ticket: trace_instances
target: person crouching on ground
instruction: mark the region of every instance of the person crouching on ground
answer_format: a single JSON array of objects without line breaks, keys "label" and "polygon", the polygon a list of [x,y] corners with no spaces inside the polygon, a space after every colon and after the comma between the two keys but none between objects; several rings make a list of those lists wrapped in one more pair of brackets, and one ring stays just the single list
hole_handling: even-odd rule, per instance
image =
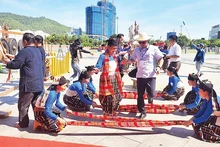
[{"label": "person crouching on ground", "polygon": [[179,99],[184,93],[184,89],[183,84],[178,75],[175,67],[171,66],[170,65],[167,69],[167,74],[169,77],[169,82],[168,84],[164,89],[162,93],[162,97],[166,100],[175,100],[175,101]]},{"label": "person crouching on ground", "polygon": [[96,102],[92,100],[92,99],[89,95],[87,91],[87,84],[89,83],[91,75],[86,71],[82,71],[79,77],[79,80],[70,85],[65,94],[63,98],[64,103],[68,106],[68,108],[72,110],[73,111],[89,111],[90,109],[91,104],[93,107],[97,106]]},{"label": "person crouching on ground", "polygon": [[213,89],[213,85],[210,81],[206,81],[204,82],[200,82],[199,87],[199,93],[202,98],[203,100],[204,98],[204,102],[201,108],[198,113],[195,114],[190,120],[183,122],[183,125],[188,127],[191,123],[196,134],[201,140],[209,142],[213,142],[220,143],[220,110],[219,101],[217,95],[214,91]]},{"label": "person crouching on ground", "polygon": [[37,100],[34,111],[35,120],[34,123],[34,129],[35,131],[39,130],[43,130],[56,133],[60,132],[67,124],[67,123],[61,116],[59,111],[54,111],[53,106],[54,102],[56,107],[63,111],[66,110],[67,114],[71,113],[72,111],[68,109],[60,103],[60,100],[59,102],[61,92],[62,92],[66,89],[67,85],[67,80],[62,76],[59,81],[59,84],[57,85],[52,85],[49,87],[49,91],[50,91],[45,103],[45,107],[40,107]]},{"label": "person crouching on ground", "polygon": [[87,66],[84,68],[86,68],[88,73],[89,73],[91,77],[87,87],[87,91],[89,95],[92,99],[97,98],[98,98],[98,92],[97,94],[96,89],[93,83],[92,74],[93,76],[95,72],[97,75],[97,72],[93,64],[92,66],[91,66]]},{"label": "person crouching on ground", "polygon": [[188,83],[191,87],[192,85],[192,90],[187,93],[185,97],[184,102],[179,105],[180,112],[181,111],[186,110],[188,115],[196,114],[200,109],[202,105],[203,101],[200,95],[199,94],[199,79],[197,75],[193,73],[191,74],[189,74],[188,79]]},{"label": "person crouching on ground", "polygon": [[122,81],[118,65],[118,62],[115,55],[115,51],[117,50],[117,43],[114,39],[110,38],[112,39],[107,40],[108,45],[105,53],[101,54],[98,60],[96,65],[97,71],[102,71],[101,76],[100,74],[99,93],[99,99],[103,109],[104,115],[117,115],[116,111],[118,110],[119,104],[122,98],[121,99],[122,89]]}]

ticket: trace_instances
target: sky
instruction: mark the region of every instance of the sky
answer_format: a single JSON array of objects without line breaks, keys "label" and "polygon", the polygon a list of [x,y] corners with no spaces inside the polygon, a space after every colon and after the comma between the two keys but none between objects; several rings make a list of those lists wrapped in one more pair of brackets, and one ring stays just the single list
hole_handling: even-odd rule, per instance
[{"label": "sky", "polygon": [[[125,36],[125,40],[128,40],[128,28],[136,21],[139,26],[140,32],[144,32],[150,35],[153,35],[153,39],[160,39],[165,40],[167,32],[176,31],[178,35],[181,30],[181,24],[182,26],[182,33],[191,39],[197,39],[204,38],[208,39],[209,32],[214,25],[220,24],[220,14],[219,12],[220,0],[151,0],[109,0],[110,2],[114,1],[114,5],[116,6],[116,15],[119,17],[118,22],[118,33],[123,33]],[[85,7],[93,5],[97,5],[98,0],[0,0],[0,12],[8,12],[16,14],[34,17],[39,17],[43,16],[56,21],[67,26],[76,28],[81,27],[84,32],[85,30]],[[183,20],[186,23],[183,26]]]}]

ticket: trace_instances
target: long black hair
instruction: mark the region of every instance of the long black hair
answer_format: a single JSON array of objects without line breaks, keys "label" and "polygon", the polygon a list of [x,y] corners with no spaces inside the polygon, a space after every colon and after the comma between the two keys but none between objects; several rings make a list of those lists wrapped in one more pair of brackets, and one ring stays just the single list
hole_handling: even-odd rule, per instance
[{"label": "long black hair", "polygon": [[180,78],[175,67],[171,66],[170,66],[166,69],[171,72],[177,77],[180,79]]}]

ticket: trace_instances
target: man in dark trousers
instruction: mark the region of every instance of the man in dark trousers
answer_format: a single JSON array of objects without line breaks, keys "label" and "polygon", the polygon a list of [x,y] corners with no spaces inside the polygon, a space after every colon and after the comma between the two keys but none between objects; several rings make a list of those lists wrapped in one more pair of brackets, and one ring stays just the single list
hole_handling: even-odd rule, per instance
[{"label": "man in dark trousers", "polygon": [[[73,73],[74,72],[72,76],[70,77],[69,81],[74,81],[72,80],[79,76],[81,72],[81,67],[80,69],[79,62],[78,51],[81,52],[85,53],[89,53],[89,54],[93,55],[93,53],[89,51],[83,49],[83,47],[81,45],[81,41],[78,39],[76,39],[70,46],[70,51],[72,60],[71,61],[71,65],[73,69]],[[78,81],[78,78],[77,79]]]},{"label": "man in dark trousers", "polygon": [[24,48],[18,52],[14,59],[10,61],[10,54],[5,56],[9,57],[9,58],[5,58],[4,61],[7,65],[6,67],[10,69],[20,69],[19,91],[18,107],[19,113],[19,123],[16,124],[15,127],[20,128],[24,128],[28,127],[29,123],[29,122],[28,110],[31,103],[33,108],[34,108],[34,104],[37,98],[41,93],[43,89],[43,82],[42,61],[42,57],[41,53],[35,46],[34,41],[35,43],[35,38],[33,34],[31,33],[25,33],[23,36],[22,40],[22,44]]}]

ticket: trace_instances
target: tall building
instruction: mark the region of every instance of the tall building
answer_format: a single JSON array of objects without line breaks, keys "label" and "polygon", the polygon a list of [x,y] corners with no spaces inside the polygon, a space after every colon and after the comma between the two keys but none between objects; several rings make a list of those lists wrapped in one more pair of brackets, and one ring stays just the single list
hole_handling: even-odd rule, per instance
[{"label": "tall building", "polygon": [[79,28],[78,29],[73,27],[71,30],[71,35],[75,35],[73,34],[77,35],[78,38],[81,34],[82,36],[82,30],[83,29]]},{"label": "tall building", "polygon": [[209,39],[219,39],[220,37],[220,24],[213,26],[212,27],[211,31],[209,31]]},{"label": "tall building", "polygon": [[167,40],[169,40],[169,37],[172,35],[176,35],[176,32],[168,32],[167,35]]},{"label": "tall building", "polygon": [[105,38],[109,38],[111,35],[115,34],[116,22],[116,7],[110,2],[106,0],[102,0],[97,2],[97,6],[92,6],[86,7],[86,34],[91,37]]}]

